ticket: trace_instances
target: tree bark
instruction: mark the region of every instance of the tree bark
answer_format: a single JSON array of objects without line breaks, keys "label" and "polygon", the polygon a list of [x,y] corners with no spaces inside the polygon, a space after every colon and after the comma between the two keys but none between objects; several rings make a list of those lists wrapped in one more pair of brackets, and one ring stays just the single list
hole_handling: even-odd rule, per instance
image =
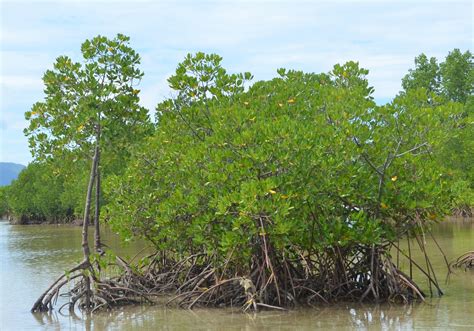
[{"label": "tree bark", "polygon": [[100,149],[101,127],[101,112],[99,111],[97,115],[96,142],[96,166],[95,170],[96,180],[95,208],[94,230],[95,245],[95,252],[101,254],[100,227],[100,202],[101,188],[100,165]]},{"label": "tree bark", "polygon": [[90,176],[86,198],[84,214],[82,234],[82,246],[83,250],[84,262],[90,263],[90,250],[88,240],[88,229],[90,213],[90,208],[92,195],[92,191],[94,184],[97,169],[98,159],[98,153],[99,151],[98,146],[96,146],[92,163]]},{"label": "tree bark", "polygon": [[95,231],[95,251],[98,253],[102,252],[101,251],[100,228],[100,221],[99,223],[100,215],[100,203],[101,187],[100,166],[99,168],[100,158],[100,151],[98,147],[97,150],[97,156],[96,177],[96,185],[95,208],[95,217],[94,221]]}]

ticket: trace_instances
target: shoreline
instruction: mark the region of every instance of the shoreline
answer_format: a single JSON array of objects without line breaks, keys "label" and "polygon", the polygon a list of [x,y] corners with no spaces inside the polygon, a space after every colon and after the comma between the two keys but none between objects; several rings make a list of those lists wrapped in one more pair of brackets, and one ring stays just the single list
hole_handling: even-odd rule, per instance
[{"label": "shoreline", "polygon": [[[46,219],[30,218],[31,217],[22,216],[18,217],[10,215],[1,215],[0,219],[7,221],[11,225],[27,225],[25,226],[32,225],[60,225],[83,226],[83,220],[78,218],[70,219],[55,220],[55,219],[50,220]],[[93,225],[93,221],[92,223],[91,225]]]},{"label": "shoreline", "polygon": [[[56,220],[47,220],[43,221],[41,220],[24,217],[19,217],[21,218],[6,215],[2,215],[0,218],[1,220],[8,221],[10,225],[22,225],[26,226],[31,225],[60,225],[83,226],[83,220],[81,219],[65,220],[58,221]],[[451,222],[456,221],[470,221],[468,222],[474,221],[474,216],[451,215],[447,215],[441,222],[447,221]],[[88,225],[93,227],[94,223],[93,222]]]}]

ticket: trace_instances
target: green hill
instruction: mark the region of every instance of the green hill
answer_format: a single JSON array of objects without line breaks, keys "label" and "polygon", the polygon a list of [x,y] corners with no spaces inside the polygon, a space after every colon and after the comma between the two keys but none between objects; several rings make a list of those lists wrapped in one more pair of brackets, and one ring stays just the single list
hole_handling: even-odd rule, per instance
[{"label": "green hill", "polygon": [[0,162],[0,186],[5,186],[10,184],[13,180],[17,178],[18,174],[26,167],[23,165],[14,163],[6,162]]}]

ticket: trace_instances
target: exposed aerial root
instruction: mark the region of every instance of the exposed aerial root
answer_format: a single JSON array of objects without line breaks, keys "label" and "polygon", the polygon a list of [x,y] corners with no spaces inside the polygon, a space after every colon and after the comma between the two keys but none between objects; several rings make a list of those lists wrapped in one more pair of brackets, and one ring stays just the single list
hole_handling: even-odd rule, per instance
[{"label": "exposed aerial root", "polygon": [[[122,268],[120,276],[107,279],[100,279],[96,270],[90,263],[82,263],[78,265],[62,275],[40,296],[31,309],[31,312],[42,312],[51,311],[57,300],[60,295],[69,297],[69,301],[61,306],[60,310],[67,308],[72,312],[76,307],[90,311],[122,305],[145,302],[152,302],[149,298],[147,293],[141,283],[141,277],[137,274],[121,259],[117,257],[117,266]],[[63,287],[68,284],[73,284],[72,289],[62,294]]]},{"label": "exposed aerial root", "polygon": [[[154,269],[149,269],[146,277],[152,283],[153,293],[167,293],[173,295],[167,303],[190,309],[196,306],[218,307],[225,306],[239,307],[244,310],[273,309],[283,309],[300,305],[310,305],[320,302],[326,303],[340,301],[362,301],[381,302],[386,301],[409,302],[415,300],[424,300],[425,295],[409,276],[400,271],[383,252],[385,248],[365,247],[360,246],[353,250],[334,249],[331,254],[311,256],[300,253],[292,259],[279,257],[268,243],[261,246],[262,251],[255,254],[251,268],[244,274],[222,273],[212,267],[213,256],[196,255],[182,260],[170,268],[161,268],[159,263],[155,264]],[[263,251],[266,246],[267,252]]]},{"label": "exposed aerial root", "polygon": [[471,218],[474,216],[474,210],[470,205],[466,204],[462,204],[456,207],[457,208],[452,209],[452,215],[456,217]]},{"label": "exposed aerial root", "polygon": [[470,251],[465,253],[452,262],[451,265],[456,268],[463,268],[467,269],[470,268],[474,268],[474,251]]},{"label": "exposed aerial root", "polygon": [[255,249],[249,267],[230,267],[235,261],[219,259],[216,255],[201,253],[188,256],[179,260],[167,257],[162,252],[146,257],[147,262],[140,267],[133,267],[119,257],[114,264],[119,270],[119,276],[101,280],[98,272],[89,264],[80,264],[59,278],[38,300],[32,308],[33,312],[51,310],[64,286],[70,282],[74,282],[72,289],[67,294],[70,300],[59,309],[67,308],[72,311],[77,307],[91,311],[122,305],[147,302],[152,303],[160,297],[168,298],[167,304],[191,309],[197,306],[214,307],[238,307],[244,310],[275,309],[286,309],[290,307],[345,301],[385,302],[389,301],[406,303],[416,300],[424,300],[425,294],[408,275],[399,270],[388,255],[390,244],[383,246],[373,246],[355,245],[349,248],[333,247],[322,253],[308,253],[299,250],[295,247],[287,248],[284,255],[277,251],[263,235],[254,244]]}]

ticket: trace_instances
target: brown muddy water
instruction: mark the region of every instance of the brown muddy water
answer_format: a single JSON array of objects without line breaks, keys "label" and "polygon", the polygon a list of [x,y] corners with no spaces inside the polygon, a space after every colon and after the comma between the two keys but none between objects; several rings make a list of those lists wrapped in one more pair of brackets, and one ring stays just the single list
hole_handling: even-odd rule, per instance
[{"label": "brown muddy water", "polygon": [[[474,271],[458,271],[451,276],[448,284],[444,283],[447,270],[442,256],[432,241],[427,238],[428,250],[445,293],[444,297],[431,299],[425,304],[403,305],[387,304],[379,305],[350,303],[301,309],[285,312],[267,311],[249,314],[229,309],[196,309],[191,311],[153,306],[137,306],[89,315],[78,312],[78,316],[62,315],[55,311],[49,314],[33,314],[28,311],[36,299],[57,276],[80,260],[80,227],[50,225],[32,226],[11,225],[4,221],[0,221],[0,330],[188,330],[404,330],[474,330]],[[435,226],[433,232],[450,260],[474,248],[474,220],[459,219],[444,222]],[[137,243],[124,247],[117,237],[105,229],[105,242],[121,256],[132,256],[145,246]]]}]

